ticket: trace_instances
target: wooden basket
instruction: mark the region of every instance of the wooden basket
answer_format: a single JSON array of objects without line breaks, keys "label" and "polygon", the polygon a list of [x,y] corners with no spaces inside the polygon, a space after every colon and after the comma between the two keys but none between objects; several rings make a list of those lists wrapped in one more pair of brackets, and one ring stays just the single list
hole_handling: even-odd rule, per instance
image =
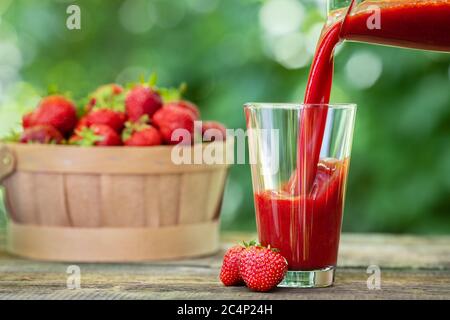
[{"label": "wooden basket", "polygon": [[[5,188],[5,202],[10,219],[8,230],[8,250],[17,255],[44,260],[89,262],[104,261],[114,262],[168,259],[210,254],[218,249],[218,222],[227,170],[227,164],[208,164],[176,165],[171,160],[172,147],[166,146],[145,148],[105,147],[86,148],[71,146],[7,144],[0,146],[0,180]],[[233,142],[214,142],[216,149],[224,155]],[[212,144],[204,144],[190,149],[199,148],[200,152]]]}]

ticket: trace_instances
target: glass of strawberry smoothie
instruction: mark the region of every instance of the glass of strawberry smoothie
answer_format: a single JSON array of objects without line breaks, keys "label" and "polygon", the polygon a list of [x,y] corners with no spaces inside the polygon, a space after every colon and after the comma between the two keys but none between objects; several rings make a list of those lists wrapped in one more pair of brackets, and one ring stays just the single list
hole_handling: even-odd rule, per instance
[{"label": "glass of strawberry smoothie", "polygon": [[[262,245],[276,247],[287,260],[289,270],[280,287],[325,287],[333,284],[338,251],[345,194],[346,181],[348,172],[356,108],[354,104],[295,104],[249,103],[244,106],[248,131],[249,149],[258,235]],[[325,113],[326,118],[321,139],[306,141],[300,137],[305,130],[316,130],[317,124],[314,119],[321,123]],[[311,150],[321,150],[318,160]],[[303,121],[306,113],[308,121]]]}]

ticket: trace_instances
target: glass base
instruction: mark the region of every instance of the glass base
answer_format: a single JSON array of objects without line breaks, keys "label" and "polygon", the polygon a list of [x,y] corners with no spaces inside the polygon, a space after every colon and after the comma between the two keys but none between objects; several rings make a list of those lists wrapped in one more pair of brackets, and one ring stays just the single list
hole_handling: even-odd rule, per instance
[{"label": "glass base", "polygon": [[335,267],[328,267],[323,269],[306,271],[288,271],[285,277],[282,281],[277,287],[302,288],[314,288],[327,287],[333,285],[334,281]]}]

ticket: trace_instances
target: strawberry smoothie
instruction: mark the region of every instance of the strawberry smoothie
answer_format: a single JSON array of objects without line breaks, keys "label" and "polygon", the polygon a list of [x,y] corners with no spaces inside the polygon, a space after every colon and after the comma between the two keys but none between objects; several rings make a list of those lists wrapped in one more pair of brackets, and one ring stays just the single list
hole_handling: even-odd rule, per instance
[{"label": "strawberry smoothie", "polygon": [[348,165],[348,160],[341,161],[330,159],[319,161],[316,177],[309,194],[292,197],[288,191],[265,191],[255,194],[257,225],[261,243],[265,246],[269,245],[280,250],[281,254],[287,259],[289,270],[300,270],[304,271],[322,269],[336,265],[341,226],[345,187]]},{"label": "strawberry smoothie", "polygon": [[[289,190],[297,197],[288,199],[281,194],[272,194],[256,195],[257,206],[259,214],[260,235],[263,241],[277,242],[288,257],[291,262],[290,268],[314,268],[335,264],[339,237],[342,206],[342,187],[330,187],[335,184],[342,185],[346,181],[340,176],[327,190],[325,199],[319,195],[313,196],[317,184],[323,183],[322,178],[320,154],[327,115],[327,108],[306,108],[301,115],[296,172],[289,181]],[[350,14],[340,14],[344,17],[325,27],[317,47],[316,53],[311,67],[304,102],[310,104],[325,104],[329,102],[333,72],[333,53],[336,46],[343,40],[350,40],[420,49],[450,52],[450,0],[427,1],[423,0],[410,1],[398,0],[399,1],[365,2],[351,8]],[[375,12],[368,7],[374,3],[379,5],[380,21],[380,28],[368,28],[367,22]],[[280,228],[269,228],[270,222]],[[266,210],[273,210],[275,214],[269,215]],[[292,223],[300,225],[293,227]],[[317,217],[328,217],[322,219]]]}]

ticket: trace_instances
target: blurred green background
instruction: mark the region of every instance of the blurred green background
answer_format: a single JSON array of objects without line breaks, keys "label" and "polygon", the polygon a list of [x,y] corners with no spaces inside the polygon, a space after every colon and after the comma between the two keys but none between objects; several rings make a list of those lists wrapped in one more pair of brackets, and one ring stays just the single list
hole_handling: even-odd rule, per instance
[{"label": "blurred green background", "polygon": [[[216,0],[34,1],[0,0],[0,136],[19,126],[21,114],[34,106],[50,84],[57,84],[61,91],[71,91],[75,98],[81,98],[100,84],[112,82],[125,83],[136,79],[143,73],[157,72],[160,85],[175,86],[186,80],[189,87],[186,97],[200,105],[203,119],[220,120],[231,128],[245,128],[242,106],[246,101],[301,102],[310,62],[326,13],[325,0]],[[335,78],[332,96],[332,102],[355,102],[359,106],[356,125],[344,221],[344,231],[362,232],[429,233],[450,233],[450,55],[352,43],[346,43],[337,50]],[[245,165],[234,165],[229,176],[222,213],[222,228],[229,230],[254,230],[255,226],[249,167]],[[67,6],[75,3],[81,7],[81,30],[66,29]],[[5,224],[4,207],[0,205],[0,224]]]}]

